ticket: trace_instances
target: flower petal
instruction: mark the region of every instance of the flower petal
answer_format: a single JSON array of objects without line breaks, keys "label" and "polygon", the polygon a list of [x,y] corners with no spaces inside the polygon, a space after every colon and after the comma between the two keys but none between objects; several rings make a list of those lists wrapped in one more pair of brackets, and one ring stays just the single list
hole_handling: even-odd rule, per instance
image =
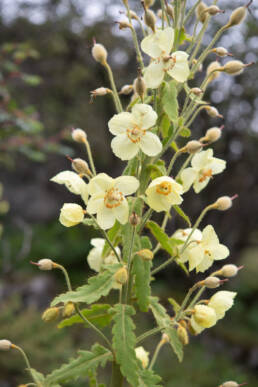
[{"label": "flower petal", "polygon": [[162,144],[158,136],[157,135],[150,132],[147,132],[141,137],[140,142],[140,147],[143,152],[144,153],[149,156],[155,156],[161,152],[162,148]]},{"label": "flower petal", "polygon": [[212,171],[212,173],[213,175],[221,173],[226,167],[226,161],[218,158],[213,158],[209,165],[209,167]]},{"label": "flower petal", "polygon": [[90,195],[98,194],[102,192],[102,193],[111,188],[112,188],[114,180],[114,179],[104,173],[101,173],[91,179],[88,187]]},{"label": "flower petal", "polygon": [[169,75],[175,79],[179,82],[184,82],[186,81],[188,77],[190,72],[188,63],[187,59],[189,55],[184,52],[180,51],[178,51],[172,54],[172,58],[175,58],[176,60],[174,67],[170,70],[167,71]]},{"label": "flower petal", "polygon": [[99,209],[97,213],[97,222],[100,227],[105,230],[110,228],[114,225],[115,221],[115,217],[113,213],[112,209],[106,207],[103,202],[103,204]]},{"label": "flower petal", "polygon": [[92,196],[88,202],[87,208],[87,212],[90,214],[94,214],[98,212],[98,210],[102,205],[104,202],[104,195],[105,194],[102,193]]},{"label": "flower petal", "polygon": [[194,156],[191,163],[192,167],[198,171],[202,169],[207,166],[208,162],[209,162],[213,155],[213,149],[209,148],[208,150],[199,152],[196,154]]},{"label": "flower petal", "polygon": [[197,194],[207,186],[210,180],[210,178],[208,177],[205,178],[205,180],[201,181],[200,182],[198,176],[193,185],[193,190],[194,188],[195,193],[197,193]]},{"label": "flower petal", "polygon": [[144,80],[148,88],[152,88],[155,89],[159,87],[163,80],[165,74],[164,69],[163,61],[159,61],[159,62],[156,63],[156,62],[151,63],[146,69],[144,73]]},{"label": "flower petal", "polygon": [[132,113],[134,120],[141,129],[148,129],[154,126],[158,117],[157,114],[150,105],[144,104],[136,104],[132,109]]},{"label": "flower petal", "polygon": [[115,186],[118,190],[122,192],[123,195],[130,195],[132,194],[138,189],[139,185],[139,181],[135,178],[136,177],[124,175],[126,176],[121,176],[115,179]]},{"label": "flower petal", "polygon": [[170,210],[171,206],[171,204],[167,201],[165,196],[160,194],[155,191],[157,190],[152,190],[152,187],[149,195],[148,195],[146,200],[148,205],[157,212],[166,211],[166,212]]},{"label": "flower petal", "polygon": [[180,179],[182,180],[183,188],[184,192],[187,192],[190,188],[196,178],[197,174],[197,172],[192,168],[190,167],[183,170],[180,175]]},{"label": "flower petal", "polygon": [[172,48],[173,43],[174,39],[174,30],[170,27],[167,28],[163,30],[158,30],[154,33],[148,36],[142,40],[141,45],[142,50],[151,57],[156,58],[160,57],[163,52],[165,52],[165,54],[169,54]]},{"label": "flower petal", "polygon": [[110,132],[114,135],[118,135],[126,132],[127,129],[132,129],[135,125],[133,117],[131,113],[127,112],[121,112],[123,113],[116,114],[109,120],[108,125]]},{"label": "flower petal", "polygon": [[121,134],[117,136],[111,141],[111,147],[115,155],[122,160],[130,160],[137,154],[139,150],[139,146],[138,143],[135,143],[130,140],[126,134]]},{"label": "flower petal", "polygon": [[125,224],[128,222],[129,212],[129,208],[128,203],[126,199],[124,199],[122,203],[118,206],[112,209],[113,213],[115,217],[121,224]]},{"label": "flower petal", "polygon": [[157,40],[156,33],[153,33],[144,38],[141,43],[141,47],[142,51],[153,58],[157,58],[161,55],[162,51],[162,50],[159,46],[159,41]]},{"label": "flower petal", "polygon": [[90,240],[90,244],[95,247],[98,248],[99,248],[103,249],[105,244],[105,240],[102,238],[94,238]]}]

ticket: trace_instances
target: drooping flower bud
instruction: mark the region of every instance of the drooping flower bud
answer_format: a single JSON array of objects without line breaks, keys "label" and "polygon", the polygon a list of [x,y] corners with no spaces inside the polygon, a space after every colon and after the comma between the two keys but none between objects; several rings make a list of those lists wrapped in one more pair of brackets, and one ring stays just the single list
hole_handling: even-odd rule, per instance
[{"label": "drooping flower bud", "polygon": [[152,7],[150,6],[154,6],[153,5],[155,1],[156,0],[144,0],[144,6],[147,8]]},{"label": "drooping flower bud", "polygon": [[204,11],[206,12],[210,15],[213,16],[219,13],[224,13],[225,11],[220,9],[218,6],[214,5],[210,6]]},{"label": "drooping flower bud", "polygon": [[166,4],[166,11],[169,16],[174,20],[174,12],[173,8],[170,4]]},{"label": "drooping flower bud", "polygon": [[201,1],[196,8],[195,12],[196,16],[197,19],[202,23],[203,23],[207,20],[208,16],[209,15],[205,12],[208,7],[207,6],[205,3]]},{"label": "drooping flower bud", "polygon": [[96,43],[94,41],[94,44],[92,50],[92,55],[96,62],[98,62],[102,64],[103,65],[106,63],[107,57],[108,54],[106,49],[102,44]]},{"label": "drooping flower bud", "polygon": [[217,200],[214,204],[214,208],[221,211],[225,211],[232,207],[232,203],[234,199],[238,197],[238,195],[234,195],[233,197],[224,196],[217,199]]},{"label": "drooping flower bud", "polygon": [[203,90],[199,89],[201,88],[193,87],[195,88],[191,88],[189,92],[197,96],[201,96],[203,94]]},{"label": "drooping flower bud", "polygon": [[54,321],[59,316],[60,312],[59,308],[57,307],[52,307],[45,310],[42,315],[42,320],[46,322]]},{"label": "drooping flower bud", "polygon": [[54,267],[54,262],[52,260],[48,259],[42,259],[38,261],[36,265],[37,265],[40,270],[45,271],[52,270]]},{"label": "drooping flower bud", "polygon": [[218,274],[225,277],[233,277],[237,275],[238,271],[242,269],[243,267],[244,266],[237,267],[236,265],[232,264],[226,264],[228,265],[224,265],[219,271]]},{"label": "drooping flower bud", "polygon": [[126,267],[124,267],[120,268],[114,275],[114,278],[117,283],[123,285],[127,282],[128,278],[128,273]]},{"label": "drooping flower bud", "polygon": [[147,27],[148,26],[154,33],[156,29],[156,17],[153,11],[149,10],[150,9],[145,9],[144,17],[144,21]]},{"label": "drooping flower bud", "polygon": [[213,118],[220,117],[218,118],[223,118],[223,117],[218,111],[215,107],[211,106],[205,106],[204,108],[209,116]]},{"label": "drooping flower bud", "polygon": [[238,384],[237,382],[233,381],[227,381],[229,382],[225,382],[221,385],[218,387],[238,387],[243,386],[248,384],[246,383]]},{"label": "drooping flower bud", "polygon": [[75,203],[65,203],[61,209],[60,214],[59,220],[62,225],[66,227],[71,227],[76,225],[82,222],[84,218],[84,212],[83,208],[79,205]]},{"label": "drooping flower bud", "polygon": [[129,221],[132,226],[136,227],[140,222],[140,217],[134,212],[133,211],[129,218]]},{"label": "drooping flower bud", "polygon": [[133,85],[124,85],[121,89],[119,93],[120,94],[127,95],[131,94],[131,93],[133,90]]},{"label": "drooping flower bud", "polygon": [[147,89],[146,84],[143,78],[140,70],[139,69],[138,75],[134,82],[133,87],[134,87],[135,93],[137,93],[143,102],[143,99]]},{"label": "drooping flower bud", "polygon": [[223,126],[221,127],[213,127],[207,130],[204,137],[200,139],[200,141],[204,141],[210,143],[216,142],[221,136],[221,134]]},{"label": "drooping flower bud", "polygon": [[3,339],[1,340],[0,341],[0,351],[7,351],[11,349],[12,345],[12,344],[9,340]]},{"label": "drooping flower bud", "polygon": [[74,313],[75,309],[75,307],[73,303],[72,302],[68,302],[64,307],[63,312],[63,316],[65,317],[69,317]]},{"label": "drooping flower bud", "polygon": [[219,278],[215,277],[211,277],[213,276],[209,277],[208,277],[204,280],[200,282],[202,285],[210,289],[213,289],[218,287],[224,282],[226,281],[224,280],[220,280]]},{"label": "drooping flower bud", "polygon": [[77,128],[72,130],[72,137],[74,141],[81,143],[85,143],[87,141],[87,137],[86,132],[79,128]]},{"label": "drooping flower bud", "polygon": [[99,87],[101,88],[98,88],[92,91],[90,91],[91,99],[91,103],[94,101],[92,100],[98,96],[104,96],[108,94],[112,93],[112,90],[108,88],[103,87]]},{"label": "drooping flower bud", "polygon": [[218,47],[211,50],[211,51],[217,55],[221,57],[230,56],[232,56],[232,54],[228,52],[226,48],[222,47]]},{"label": "drooping flower bud", "polygon": [[218,61],[212,61],[207,68],[207,70],[206,72],[208,77],[208,81],[210,82],[216,79],[220,76],[220,71],[215,71],[223,68]]},{"label": "drooping flower bud", "polygon": [[139,17],[138,16],[134,11],[130,10],[130,15],[131,19],[133,19],[139,21]]},{"label": "drooping flower bud", "polygon": [[183,345],[185,345],[189,344],[189,338],[186,328],[180,325],[179,325],[177,329],[177,332],[179,339]]},{"label": "drooping flower bud", "polygon": [[126,21],[118,21],[120,22],[115,22],[119,25],[119,29],[121,30],[129,28],[132,29],[132,25]]},{"label": "drooping flower bud", "polygon": [[80,175],[91,175],[91,171],[90,171],[88,163],[85,160],[78,158],[72,160],[72,167],[76,173],[77,172]]},{"label": "drooping flower bud", "polygon": [[190,140],[181,150],[181,151],[186,152],[190,154],[194,154],[198,152],[202,149],[203,145],[201,142],[194,140]]},{"label": "drooping flower bud", "polygon": [[136,254],[143,258],[143,259],[149,261],[147,260],[152,260],[154,257],[153,252],[151,250],[147,249],[141,249],[143,250],[139,250]]},{"label": "drooping flower bud", "polygon": [[242,73],[244,69],[245,68],[253,64],[252,62],[248,64],[245,64],[238,60],[233,60],[235,61],[230,61],[226,63],[223,67],[223,71],[230,75],[238,75]]}]

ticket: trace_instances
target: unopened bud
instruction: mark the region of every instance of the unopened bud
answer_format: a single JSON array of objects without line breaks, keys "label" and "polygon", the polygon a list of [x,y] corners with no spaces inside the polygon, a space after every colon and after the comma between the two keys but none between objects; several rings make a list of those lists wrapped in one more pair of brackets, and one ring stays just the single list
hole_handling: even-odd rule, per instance
[{"label": "unopened bud", "polygon": [[119,94],[128,95],[133,91],[133,85],[124,85],[121,89],[119,93]]},{"label": "unopened bud", "polygon": [[150,6],[154,6],[153,5],[155,1],[156,0],[144,0],[144,6],[147,8],[152,7]]},{"label": "unopened bud", "polygon": [[219,386],[220,387],[238,387],[243,386],[248,384],[246,383],[239,384],[234,381],[229,381],[227,382],[226,382]]},{"label": "unopened bud", "polygon": [[119,284],[123,284],[122,285],[126,283],[128,279],[128,273],[126,268],[124,267],[120,268],[114,275],[114,277],[115,281]]},{"label": "unopened bud", "polygon": [[153,252],[151,250],[147,249],[141,249],[143,250],[139,250],[136,254],[143,258],[145,260],[152,260],[154,257]]},{"label": "unopened bud", "polygon": [[206,71],[208,78],[209,82],[213,81],[214,80],[219,77],[220,73],[220,71],[215,71],[221,69],[222,69],[222,67],[218,61],[214,61],[210,63],[210,64],[207,68],[207,73]]},{"label": "unopened bud", "polygon": [[190,89],[190,93],[191,93],[197,96],[201,96],[203,94],[203,90],[199,89],[201,88],[194,87],[196,88],[192,88]]},{"label": "unopened bud", "polygon": [[220,117],[218,118],[223,118],[223,117],[218,111],[215,107],[210,106],[206,106],[204,107],[208,115],[213,118]]},{"label": "unopened bud", "polygon": [[133,19],[139,21],[139,17],[137,15],[134,11],[130,10],[130,15],[131,19]]},{"label": "unopened bud", "polygon": [[173,7],[169,4],[167,4],[166,7],[166,11],[169,16],[174,20],[174,12]]},{"label": "unopened bud", "polygon": [[228,22],[225,27],[225,28],[229,28],[233,26],[239,25],[245,18],[247,14],[247,7],[246,7],[243,6],[238,8],[233,11]]},{"label": "unopened bud", "polygon": [[36,264],[40,270],[46,271],[51,270],[54,268],[54,262],[52,260],[48,259],[43,259],[39,260]]},{"label": "unopened bud", "polygon": [[224,13],[225,11],[220,9],[220,8],[215,5],[211,5],[213,6],[209,6],[204,12],[206,12],[210,15],[213,16],[219,13]]},{"label": "unopened bud", "polygon": [[91,97],[94,98],[98,96],[104,96],[112,92],[109,88],[101,87],[99,88],[98,88],[92,91],[90,91]]},{"label": "unopened bud", "polygon": [[223,67],[223,71],[227,73],[227,74],[234,75],[238,75],[242,73],[245,67],[247,67],[253,64],[254,63],[245,64],[240,61],[236,60],[232,61],[230,61],[226,63]]},{"label": "unopened bud", "polygon": [[156,17],[153,11],[146,9],[144,15],[144,21],[147,27],[148,26],[154,33],[155,31],[156,21]]},{"label": "unopened bud", "polygon": [[190,154],[194,154],[198,152],[202,149],[203,145],[201,142],[194,140],[190,141],[182,148],[182,151],[186,152]]},{"label": "unopened bud", "polygon": [[219,278],[215,277],[214,277],[210,276],[212,277],[208,277],[204,280],[200,282],[201,285],[207,287],[207,288],[212,289],[219,287],[225,280],[220,280]]},{"label": "unopened bud", "polygon": [[78,174],[83,175],[91,175],[91,171],[89,170],[89,166],[87,162],[85,160],[78,158],[72,160],[72,167]]},{"label": "unopened bud", "polygon": [[140,223],[140,217],[134,212],[130,215],[129,220],[130,224],[135,227]]},{"label": "unopened bud", "polygon": [[237,267],[236,265],[232,264],[226,264],[228,265],[224,265],[218,273],[218,274],[223,276],[226,277],[233,277],[237,275],[238,271],[242,269],[243,267],[244,266]]},{"label": "unopened bud", "polygon": [[108,54],[106,49],[102,44],[94,43],[92,50],[92,55],[96,62],[98,62],[104,65],[106,63],[107,57]]},{"label": "unopened bud", "polygon": [[199,140],[201,141],[205,141],[211,143],[215,142],[221,137],[222,127],[221,128],[217,127],[212,127],[206,131],[206,133],[204,137]]},{"label": "unopened bud", "polygon": [[232,207],[232,200],[231,198],[227,196],[223,196],[223,197],[218,198],[214,205],[214,206],[217,210],[224,211],[225,211]]},{"label": "unopened bud", "polygon": [[208,18],[208,14],[205,12],[208,7],[207,7],[205,3],[201,1],[198,6],[197,6],[195,11],[196,17],[201,23],[204,23],[207,19]]},{"label": "unopened bud", "polygon": [[139,96],[141,99],[142,101],[143,99],[147,89],[146,84],[140,72],[139,71],[138,77],[135,79],[134,84],[133,86],[135,91]]},{"label": "unopened bud", "polygon": [[211,51],[217,55],[221,57],[230,56],[231,56],[233,55],[229,53],[226,48],[222,47],[218,47],[211,50]]},{"label": "unopened bud", "polygon": [[119,29],[121,30],[129,28],[132,29],[132,25],[126,21],[121,21],[119,22],[115,22],[119,25]]},{"label": "unopened bud", "polygon": [[163,333],[162,336],[162,341],[165,343],[169,343],[170,341],[169,336],[165,333]]},{"label": "unopened bud", "polygon": [[74,313],[75,309],[75,307],[73,303],[72,302],[68,302],[64,307],[63,312],[63,316],[65,317],[69,317]]},{"label": "unopened bud", "polygon": [[177,329],[177,332],[179,339],[183,345],[185,345],[189,344],[189,339],[187,331],[184,326],[179,325]]},{"label": "unopened bud", "polygon": [[11,349],[12,345],[12,344],[9,340],[3,339],[1,340],[0,341],[0,351],[7,351]]},{"label": "unopened bud", "polygon": [[87,136],[85,132],[81,129],[77,128],[78,129],[73,129],[72,132],[72,137],[74,141],[81,143],[85,143],[87,140]]},{"label": "unopened bud", "polygon": [[45,310],[42,315],[42,320],[46,322],[52,321],[56,319],[59,315],[59,308],[57,307],[52,307]]}]

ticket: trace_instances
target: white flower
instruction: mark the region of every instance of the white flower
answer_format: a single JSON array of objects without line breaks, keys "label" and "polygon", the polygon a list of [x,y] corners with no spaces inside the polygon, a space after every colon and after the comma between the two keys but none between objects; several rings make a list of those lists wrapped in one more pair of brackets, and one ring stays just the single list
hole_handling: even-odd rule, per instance
[{"label": "white flower", "polygon": [[158,212],[165,211],[169,211],[172,205],[176,205],[181,204],[183,200],[181,196],[180,196],[183,192],[182,186],[176,182],[173,178],[166,176],[162,176],[153,180],[150,184],[146,190],[147,200],[148,205],[153,209]]},{"label": "white flower", "polygon": [[138,346],[140,347],[135,348],[136,357],[141,361],[143,368],[147,368],[147,367],[149,363],[149,352],[147,352],[142,346]]},{"label": "white flower", "polygon": [[111,143],[112,150],[116,156],[123,160],[131,160],[140,150],[148,156],[154,156],[161,152],[162,148],[162,145],[158,136],[148,130],[155,125],[157,118],[157,114],[152,108],[152,107],[146,104],[136,104],[132,109],[132,113],[126,112],[119,113],[113,116],[108,123],[109,129],[112,134],[116,136]]},{"label": "white flower", "polygon": [[180,257],[180,262],[189,262],[189,269],[190,271],[195,268],[197,272],[204,272],[213,264],[214,260],[220,260],[224,259],[229,255],[229,251],[227,247],[219,243],[219,240],[212,226],[208,224],[202,232],[202,236],[196,234],[196,243],[194,237],[188,247],[184,250]]},{"label": "white flower", "polygon": [[215,311],[218,320],[224,317],[225,316],[225,312],[230,309],[233,305],[234,301],[234,299],[237,293],[236,292],[226,291],[217,291],[211,298],[208,304],[208,306],[213,308]]},{"label": "white flower", "polygon": [[65,203],[61,209],[60,215],[59,219],[60,223],[66,227],[69,227],[74,226],[82,222],[84,218],[84,212],[83,208],[79,205],[74,203]]},{"label": "white flower", "polygon": [[129,213],[129,207],[125,196],[133,194],[139,188],[139,182],[134,176],[123,176],[113,179],[103,172],[91,179],[88,187],[91,197],[88,203],[87,210],[89,214],[97,214],[97,221],[100,227],[104,229],[111,228],[114,224],[116,219],[122,224],[127,224]]},{"label": "white flower", "polygon": [[193,158],[191,162],[192,167],[187,168],[183,170],[180,176],[183,186],[185,192],[189,190],[192,184],[195,192],[198,193],[206,187],[213,175],[221,173],[225,169],[226,165],[225,161],[221,159],[213,157],[213,149],[208,149],[208,150],[197,153]]},{"label": "white flower", "polygon": [[[184,242],[186,241],[189,235],[192,231],[192,228],[189,228],[185,229],[180,229],[175,232],[172,237],[175,239],[178,239],[183,241]],[[198,229],[196,229],[192,234],[189,240],[189,242],[196,241],[200,241],[202,238],[202,232]]]},{"label": "white flower", "polygon": [[145,38],[141,43],[141,47],[144,52],[155,60],[145,69],[144,77],[147,87],[152,88],[156,88],[160,86],[166,73],[179,82],[185,82],[189,75],[189,68],[187,60],[189,55],[182,51],[177,51],[171,54],[171,52],[174,40],[174,30],[170,27],[163,30],[158,30]]},{"label": "white flower", "polygon": [[52,178],[49,180],[59,184],[64,184],[69,191],[75,194],[80,195],[85,203],[87,204],[88,198],[88,187],[84,180],[76,173],[71,171],[62,171]]},{"label": "white flower", "polygon": [[[118,261],[113,251],[110,252],[109,255],[104,258],[102,256],[105,243],[105,240],[101,238],[95,238],[90,240],[92,241],[90,242],[93,247],[88,255],[87,260],[89,265],[91,269],[96,271],[97,272],[101,271],[101,266],[104,264],[113,264],[118,263]],[[122,255],[121,254],[119,247],[114,248],[118,254],[118,255]]]}]

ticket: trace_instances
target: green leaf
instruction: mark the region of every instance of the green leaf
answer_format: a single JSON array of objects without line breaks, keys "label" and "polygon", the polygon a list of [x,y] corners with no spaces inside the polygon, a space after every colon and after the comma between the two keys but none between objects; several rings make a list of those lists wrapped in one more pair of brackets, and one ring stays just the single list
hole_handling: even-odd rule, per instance
[{"label": "green leaf", "polygon": [[161,328],[163,328],[162,331],[167,334],[169,338],[169,342],[172,348],[177,356],[179,361],[181,362],[183,358],[183,346],[181,342],[178,337],[177,333],[175,329],[172,325],[172,322],[170,317],[167,313],[165,309],[159,302],[157,297],[150,297],[150,307],[151,309],[158,326]]},{"label": "green leaf", "polygon": [[103,296],[105,296],[109,293],[113,286],[113,276],[117,270],[123,266],[120,264],[114,264],[108,266],[107,270],[102,272],[97,275],[90,278],[87,284],[78,288],[74,291],[70,291],[65,293],[58,296],[52,301],[51,306],[54,306],[60,302],[64,303],[71,302],[84,302],[90,304],[95,302]]},{"label": "green leaf", "polygon": [[[119,235],[121,230],[121,225],[116,219],[116,221],[113,227],[109,230],[107,234],[109,239],[114,246],[116,246],[116,244],[115,242]],[[106,241],[104,247],[102,254],[103,257],[106,257],[111,249],[108,243]]]},{"label": "green leaf", "polygon": [[182,128],[179,133],[180,136],[183,137],[187,138],[191,136],[191,131],[190,129],[186,127],[182,127]]},{"label": "green leaf", "polygon": [[88,370],[95,370],[100,364],[103,368],[108,360],[112,360],[112,353],[107,349],[99,344],[95,344],[91,349],[91,351],[78,351],[79,356],[75,359],[70,359],[69,363],[65,364],[60,368],[54,371],[49,375],[47,376],[46,381],[48,386],[52,386],[54,382],[55,383],[60,382],[64,382],[70,380],[75,380],[81,377],[87,376]]},{"label": "green leaf", "polygon": [[129,161],[126,167],[123,172],[123,176],[124,175],[136,176],[137,167],[138,163],[138,161],[137,157],[135,157]]},{"label": "green leaf", "polygon": [[166,169],[164,160],[159,160],[154,164],[148,164],[147,167],[150,171],[150,175],[152,180],[153,180],[158,177],[162,176],[167,175],[167,171]]},{"label": "green leaf", "polygon": [[[106,304],[94,304],[96,305],[92,305],[90,309],[85,309],[81,310],[81,313],[92,323],[100,328],[104,328],[104,327],[109,325],[112,319],[112,315],[107,311],[110,309],[110,305]],[[77,314],[65,319],[58,324],[58,328],[60,329],[62,328],[71,326],[78,323],[85,324],[85,328],[90,326]]]},{"label": "green leaf", "polygon": [[182,209],[182,208],[177,205],[174,205],[173,207],[175,211],[179,214],[179,216],[183,218],[190,228],[191,227],[192,227],[190,218],[188,217]]},{"label": "green leaf", "polygon": [[170,81],[169,83],[165,83],[162,93],[162,100],[163,108],[165,112],[168,116],[171,121],[173,121],[177,120],[178,116],[178,106],[177,95],[176,82],[174,81]]},{"label": "green leaf", "polygon": [[132,272],[135,276],[135,291],[137,299],[137,302],[141,311],[147,312],[149,307],[149,298],[151,294],[151,289],[150,285],[151,277],[151,272],[152,262],[144,260],[140,256],[136,255],[133,261],[133,267]]},{"label": "green leaf", "polygon": [[149,229],[153,235],[157,240],[160,244],[164,250],[165,250],[172,256],[176,254],[175,247],[175,245],[168,235],[167,235],[157,223],[153,221],[148,221],[146,225]]},{"label": "green leaf", "polygon": [[44,386],[40,383],[44,383],[45,382],[45,378],[43,374],[32,368],[31,367],[30,371],[34,379],[38,382],[40,386]]},{"label": "green leaf", "polygon": [[172,298],[168,298],[169,303],[171,304],[175,313],[177,313],[179,311],[180,307],[180,305]]},{"label": "green leaf", "polygon": [[158,384],[161,380],[160,376],[153,374],[155,373],[151,370],[148,370],[144,369],[146,370],[141,370],[139,373],[139,387],[160,387],[162,386]]},{"label": "green leaf", "polygon": [[135,311],[133,307],[128,305],[118,304],[112,309],[115,313],[113,317],[114,325],[112,330],[113,336],[113,347],[115,351],[117,361],[121,367],[121,371],[123,375],[132,386],[138,386],[138,364],[135,351],[136,342],[136,338],[134,332],[135,326],[131,316],[135,314]]},{"label": "green leaf", "polygon": [[150,249],[151,251],[152,247],[152,244],[149,238],[150,237],[144,236],[142,236],[140,240],[141,248],[144,249]]},{"label": "green leaf", "polygon": [[164,138],[168,137],[170,125],[171,125],[170,121],[167,115],[165,114],[164,113],[161,120],[160,129],[161,127],[161,131],[163,138]]}]

